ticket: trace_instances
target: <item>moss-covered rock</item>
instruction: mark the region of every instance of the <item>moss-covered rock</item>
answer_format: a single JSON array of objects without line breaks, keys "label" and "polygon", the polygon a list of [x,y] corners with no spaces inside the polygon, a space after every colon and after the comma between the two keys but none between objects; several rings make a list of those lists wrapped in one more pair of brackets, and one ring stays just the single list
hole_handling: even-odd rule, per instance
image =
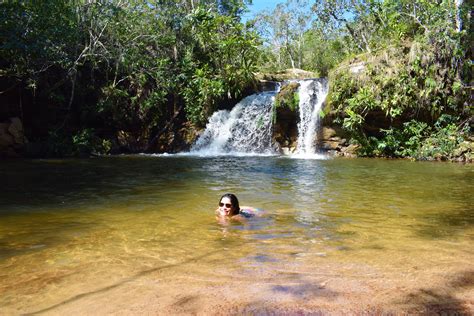
[{"label": "moss-covered rock", "polygon": [[300,85],[298,82],[290,82],[282,87],[278,94],[276,95],[275,104],[275,108],[287,108],[293,111],[297,111],[299,103],[299,98],[298,89]]},{"label": "moss-covered rock", "polygon": [[295,82],[290,82],[282,87],[276,97],[273,115],[274,126],[273,131],[273,139],[283,147],[292,148],[296,147],[297,137],[298,137],[297,124],[299,117],[298,113],[299,95],[298,93],[299,83]]}]

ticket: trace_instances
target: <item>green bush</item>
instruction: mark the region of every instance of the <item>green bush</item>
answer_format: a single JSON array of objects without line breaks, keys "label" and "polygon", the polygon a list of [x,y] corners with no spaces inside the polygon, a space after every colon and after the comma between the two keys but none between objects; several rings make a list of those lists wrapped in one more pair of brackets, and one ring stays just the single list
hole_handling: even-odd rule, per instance
[{"label": "green bush", "polygon": [[112,146],[111,141],[97,137],[93,129],[83,129],[71,135],[67,135],[63,133],[51,132],[49,135],[47,143],[47,156],[60,157],[76,157],[93,155],[108,154],[110,151]]},{"label": "green bush", "polygon": [[[385,61],[375,55],[366,64],[366,68],[362,73],[354,74],[346,69],[339,69],[331,73],[329,103],[335,117],[334,122],[340,124],[351,136],[356,143],[360,145],[359,154],[369,156],[412,157],[418,159],[437,159],[441,157],[452,159],[458,147],[463,141],[467,141],[469,132],[460,133],[462,140],[453,136],[460,131],[459,124],[471,115],[463,104],[468,101],[468,96],[453,65],[441,63],[435,56],[434,48],[427,44],[413,43],[411,49],[411,57],[402,54],[400,49],[393,49],[385,52]],[[383,121],[374,122],[373,117],[384,117]],[[366,121],[372,114],[372,122]]]}]

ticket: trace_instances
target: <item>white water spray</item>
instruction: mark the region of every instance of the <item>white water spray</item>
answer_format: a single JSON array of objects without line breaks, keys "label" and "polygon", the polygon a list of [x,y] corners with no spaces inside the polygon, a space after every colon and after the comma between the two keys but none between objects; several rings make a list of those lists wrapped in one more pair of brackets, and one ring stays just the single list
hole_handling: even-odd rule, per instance
[{"label": "white water spray", "polygon": [[298,139],[296,151],[296,156],[312,155],[316,153],[317,132],[318,132],[320,116],[320,111],[328,93],[328,85],[326,79],[319,79],[317,80],[304,80],[300,81],[299,94],[300,99],[299,102],[299,111],[300,121],[298,124]]},{"label": "white water spray", "polygon": [[[221,110],[216,112],[212,115],[206,128],[191,149],[190,154],[204,156],[227,155],[273,155],[277,154],[272,138],[273,120],[273,107],[277,91],[270,91],[256,94],[246,97],[235,106],[231,111]],[[298,125],[298,140],[297,147],[294,157],[309,158],[314,158],[316,150],[316,139],[319,121],[319,113],[328,91],[327,79],[309,79],[307,80],[299,80],[300,85],[299,92],[299,111],[300,121]]]},{"label": "white water spray", "polygon": [[224,110],[215,112],[211,117],[204,132],[198,139],[191,149],[191,154],[204,155],[215,155],[230,154],[234,155],[245,154],[276,154],[272,144],[272,109],[275,98],[276,92],[265,92],[252,95],[245,98],[234,107],[231,112]]}]

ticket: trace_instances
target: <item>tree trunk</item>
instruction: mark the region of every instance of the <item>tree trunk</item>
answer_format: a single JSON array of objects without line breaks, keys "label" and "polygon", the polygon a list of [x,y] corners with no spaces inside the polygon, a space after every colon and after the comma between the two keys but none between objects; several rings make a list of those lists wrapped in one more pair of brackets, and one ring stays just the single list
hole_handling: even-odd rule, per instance
[{"label": "tree trunk", "polygon": [[457,32],[459,32],[461,31],[463,26],[462,25],[461,11],[461,7],[463,3],[463,0],[455,0],[456,12],[456,28]]},{"label": "tree trunk", "polygon": [[368,47],[368,43],[366,42],[364,37],[362,38],[364,39],[366,48],[364,49],[361,44],[355,32],[349,25],[346,19],[340,18],[338,18],[334,12],[330,12],[331,15],[336,21],[344,23],[345,26],[349,33],[359,49],[363,51],[364,50],[368,50],[366,51],[370,52],[370,48]]},{"label": "tree trunk", "polygon": [[285,45],[287,49],[288,53],[291,63],[291,65],[293,69],[295,68],[295,64],[294,57],[293,57],[290,45],[289,32],[288,26],[286,29],[286,34]]}]

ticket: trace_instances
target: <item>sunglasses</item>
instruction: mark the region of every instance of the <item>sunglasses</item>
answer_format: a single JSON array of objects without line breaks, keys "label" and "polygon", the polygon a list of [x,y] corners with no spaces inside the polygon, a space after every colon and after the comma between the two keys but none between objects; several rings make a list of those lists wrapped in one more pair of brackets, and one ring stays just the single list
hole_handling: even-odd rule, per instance
[{"label": "sunglasses", "polygon": [[222,207],[225,205],[226,208],[231,208],[232,206],[232,204],[224,203],[219,203],[219,206]]}]

